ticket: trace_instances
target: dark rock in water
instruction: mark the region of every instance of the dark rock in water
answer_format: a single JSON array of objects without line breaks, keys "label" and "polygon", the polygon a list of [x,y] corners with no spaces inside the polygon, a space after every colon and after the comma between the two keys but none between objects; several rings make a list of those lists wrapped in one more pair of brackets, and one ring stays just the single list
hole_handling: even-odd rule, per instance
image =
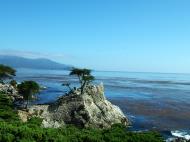
[{"label": "dark rock in water", "polygon": [[183,138],[170,138],[165,141],[167,142],[190,142],[190,141],[187,140]]},{"label": "dark rock in water", "polygon": [[121,123],[125,125],[129,125],[129,121],[128,120],[120,109],[120,108],[112,104],[107,100],[106,99],[104,95],[104,88],[102,84],[98,86],[92,85],[87,87],[82,95],[81,94],[79,89],[72,92],[60,98],[54,103],[50,105],[37,105],[30,108],[29,113],[34,115],[39,116],[44,119],[43,123],[44,127],[59,127],[65,124],[73,124],[80,127],[89,127],[104,128],[108,128],[112,125],[114,124]]},{"label": "dark rock in water", "polygon": [[171,133],[173,137],[174,138],[168,139],[168,142],[190,142],[190,138],[189,131],[187,130],[178,130],[174,131],[171,131]]}]

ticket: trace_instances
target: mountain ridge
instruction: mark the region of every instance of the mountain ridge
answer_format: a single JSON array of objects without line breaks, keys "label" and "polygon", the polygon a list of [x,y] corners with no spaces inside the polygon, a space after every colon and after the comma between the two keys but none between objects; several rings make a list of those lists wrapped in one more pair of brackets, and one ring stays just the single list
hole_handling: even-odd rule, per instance
[{"label": "mountain ridge", "polygon": [[22,68],[39,69],[43,69],[60,70],[69,70],[73,67],[70,65],[62,64],[55,61],[49,60],[51,59],[41,58],[31,59],[29,58],[17,56],[4,55],[0,55],[0,64],[2,64],[10,66],[16,68]]}]

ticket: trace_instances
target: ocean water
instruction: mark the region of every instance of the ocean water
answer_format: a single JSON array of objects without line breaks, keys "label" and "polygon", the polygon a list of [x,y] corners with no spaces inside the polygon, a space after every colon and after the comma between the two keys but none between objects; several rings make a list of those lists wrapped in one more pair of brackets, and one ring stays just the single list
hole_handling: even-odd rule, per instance
[{"label": "ocean water", "polygon": [[[185,132],[187,138],[190,133],[190,74],[174,74],[152,73],[143,73],[121,72],[93,72],[93,74],[96,78],[95,84],[102,82],[105,86],[105,94],[108,99],[114,104],[119,106],[122,110],[129,118],[133,124],[131,129],[136,130],[158,130],[162,132],[176,132],[173,134],[180,134]],[[68,71],[44,70],[18,69],[16,80],[21,81],[26,80],[32,80],[36,81],[47,88],[40,93],[38,99],[34,103],[38,104],[47,103],[54,101],[60,96],[64,95],[67,90],[68,89],[60,85],[65,82],[71,82],[74,87],[78,85],[77,79],[68,75],[69,73]]]}]

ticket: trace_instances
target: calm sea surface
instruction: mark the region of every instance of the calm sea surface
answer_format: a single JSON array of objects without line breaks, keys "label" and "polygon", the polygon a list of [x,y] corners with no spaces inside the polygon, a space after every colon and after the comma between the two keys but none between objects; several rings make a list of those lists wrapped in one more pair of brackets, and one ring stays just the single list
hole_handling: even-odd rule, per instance
[{"label": "calm sea surface", "polygon": [[[186,132],[190,130],[190,74],[173,74],[151,73],[142,73],[120,72],[93,72],[96,78],[96,83],[104,82],[105,88],[105,94],[108,99],[114,104],[118,105],[123,111],[130,119],[132,121],[133,125],[132,129],[139,130],[151,130],[153,129],[162,131],[181,130],[185,130]],[[45,70],[40,70],[18,69],[16,80],[20,81],[27,80],[33,80],[48,88],[39,94],[39,99],[34,103],[46,103],[54,101],[60,96],[68,89],[63,87],[60,85],[65,82],[70,82],[74,85],[78,85],[76,78],[68,76],[69,72],[65,71]]]}]

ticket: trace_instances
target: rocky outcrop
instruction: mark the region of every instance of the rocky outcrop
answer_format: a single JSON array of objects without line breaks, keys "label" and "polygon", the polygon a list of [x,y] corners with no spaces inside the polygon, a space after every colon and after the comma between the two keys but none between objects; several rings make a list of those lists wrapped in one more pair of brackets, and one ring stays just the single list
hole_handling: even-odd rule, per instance
[{"label": "rocky outcrop", "polygon": [[108,128],[112,125],[117,123],[121,123],[125,125],[129,125],[129,121],[118,107],[112,104],[105,98],[104,93],[104,88],[102,84],[97,86],[93,85],[87,87],[82,95],[80,94],[81,90],[75,90],[65,95],[58,99],[55,103],[48,105],[38,105],[34,106],[29,109],[29,113],[42,118],[44,119],[43,123],[44,127],[59,127],[66,124],[72,124],[76,125],[80,127],[89,127],[104,128]]},{"label": "rocky outcrop", "polygon": [[23,98],[23,97],[19,95],[17,91],[12,85],[8,84],[1,84],[0,82],[0,92],[1,92],[8,95],[9,97],[10,95],[10,99],[11,97],[13,101],[18,100]]}]

